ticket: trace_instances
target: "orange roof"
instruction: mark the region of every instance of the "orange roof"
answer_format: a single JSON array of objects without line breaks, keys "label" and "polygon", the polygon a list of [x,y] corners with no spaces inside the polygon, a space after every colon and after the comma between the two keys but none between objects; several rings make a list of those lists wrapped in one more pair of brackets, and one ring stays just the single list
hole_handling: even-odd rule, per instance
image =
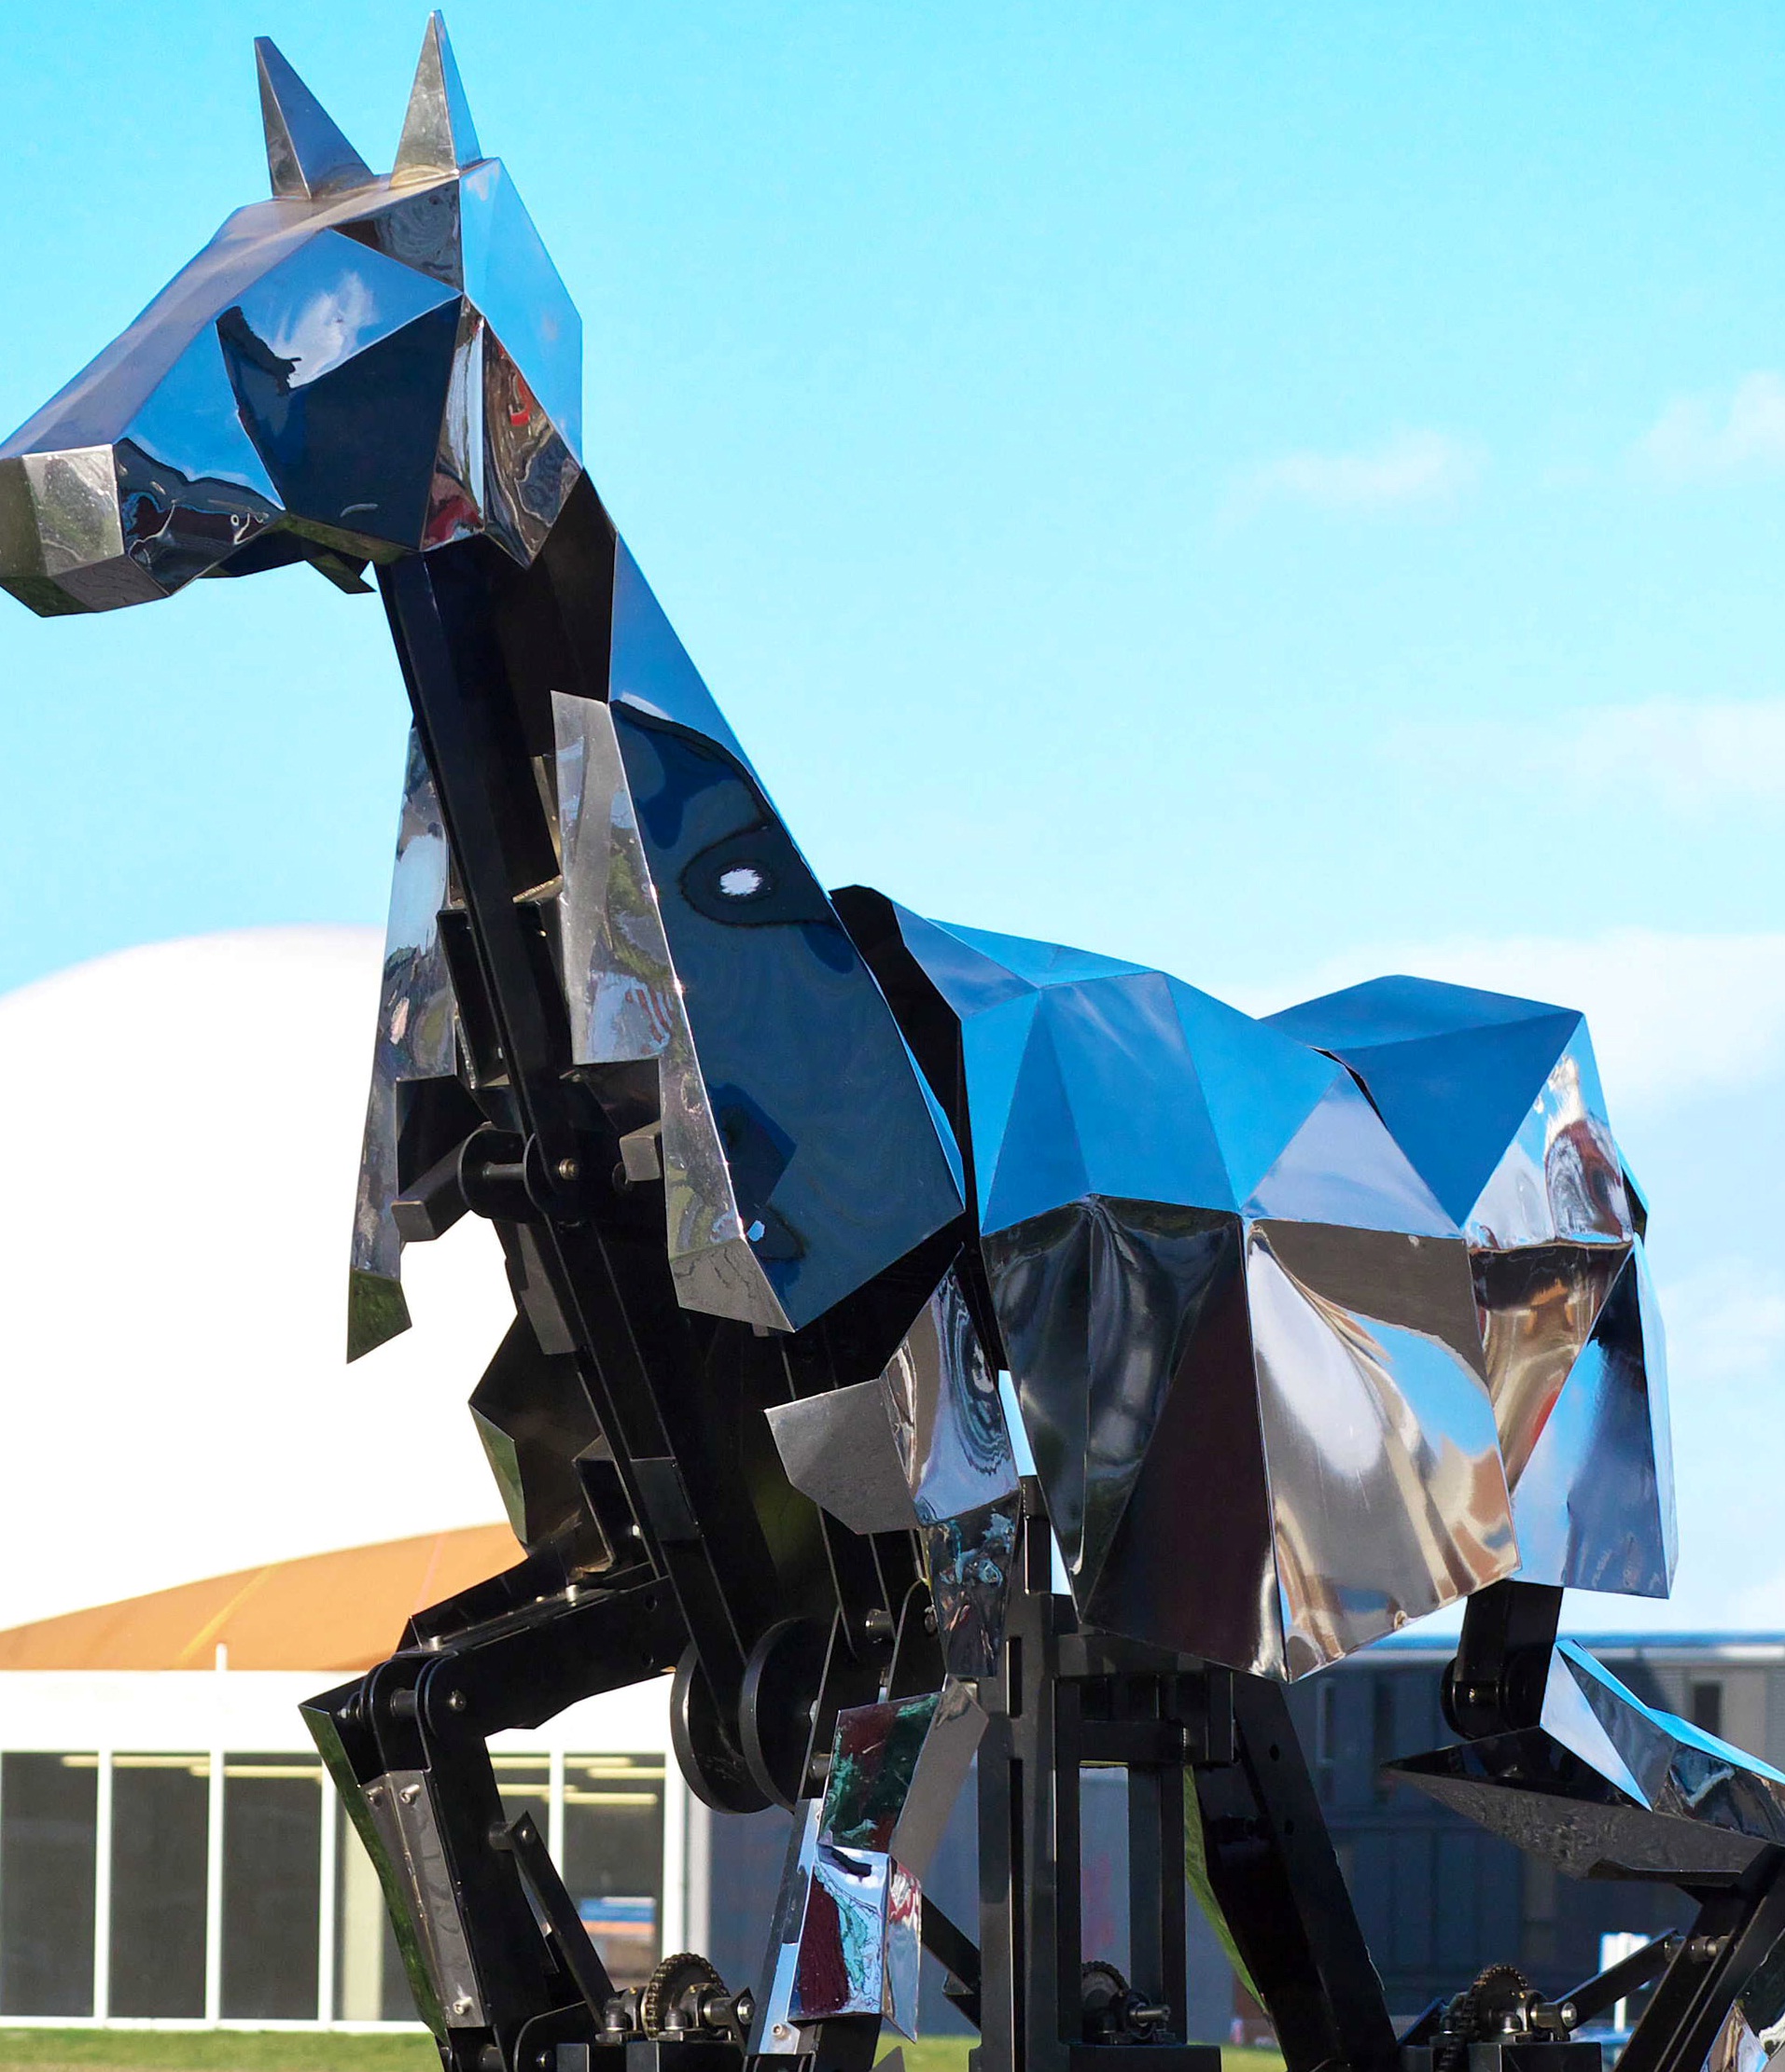
[{"label": "orange roof", "polygon": [[362,1670],[392,1652],[411,1614],[512,1565],[521,1553],[508,1526],[487,1524],[275,1563],[0,1631],[0,1670],[194,1670],[214,1668],[221,1643],[230,1670]]}]

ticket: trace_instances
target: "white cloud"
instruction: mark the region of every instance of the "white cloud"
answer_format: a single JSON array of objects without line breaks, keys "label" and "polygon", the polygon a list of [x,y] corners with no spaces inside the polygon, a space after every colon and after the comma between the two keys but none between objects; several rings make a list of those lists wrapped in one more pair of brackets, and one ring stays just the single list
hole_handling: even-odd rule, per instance
[{"label": "white cloud", "polygon": [[1744,375],[1728,397],[1702,396],[1676,397],[1637,443],[1634,458],[1639,472],[1668,484],[1684,484],[1735,474],[1785,468],[1785,377],[1765,369]]},{"label": "white cloud", "polygon": [[1572,794],[1625,800],[1639,795],[1683,814],[1702,814],[1744,801],[1785,801],[1785,699],[1697,700],[1661,698],[1576,713],[1565,718],[1520,722],[1496,720],[1402,728],[1394,738],[1398,753],[1426,769],[1474,786],[1485,772],[1525,772],[1534,747],[1541,747],[1545,765],[1567,771]]},{"label": "white cloud", "polygon": [[1373,512],[1448,500],[1473,484],[1484,464],[1480,450],[1437,430],[1407,428],[1397,430],[1377,446],[1351,452],[1294,451],[1260,466],[1247,478],[1237,500],[1244,511],[1280,499],[1324,509]]},{"label": "white cloud", "polygon": [[1387,973],[1409,973],[1584,1009],[1613,1113],[1655,1112],[1707,1092],[1750,1086],[1785,1068],[1785,932],[1696,936],[1628,926],[1586,938],[1465,939],[1346,950],[1287,987],[1255,989],[1235,1003],[1257,1014]]}]

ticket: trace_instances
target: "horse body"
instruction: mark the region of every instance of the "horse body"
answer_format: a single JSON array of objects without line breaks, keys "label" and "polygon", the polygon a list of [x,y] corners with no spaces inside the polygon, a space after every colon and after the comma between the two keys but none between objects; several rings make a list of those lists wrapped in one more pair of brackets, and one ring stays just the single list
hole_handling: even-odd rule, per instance
[{"label": "horse body", "polygon": [[[907,2023],[917,1939],[944,1960],[998,2064],[1077,2069],[1108,2044],[1206,2064],[1182,2038],[1185,1793],[1207,1890],[1296,2066],[1386,2064],[1395,2042],[1276,1689],[1458,1597],[1472,1600],[1451,1710],[1464,1733],[1541,1732],[1593,1763],[1578,1700],[1619,1704],[1551,1657],[1562,1586],[1666,1593],[1674,1561],[1661,1337],[1640,1256],[1643,1211],[1616,1150],[1581,1017],[1531,1003],[1394,980],[1256,1022],[1157,970],[923,919],[866,888],[824,892],[582,470],[577,316],[501,164],[482,156],[436,17],[392,175],[373,175],[270,45],[259,59],[274,199],[241,212],[122,338],[0,450],[0,584],[46,615],[109,608],[301,560],[349,590],[375,571],[413,711],[351,1265],[349,1356],[402,1329],[401,1248],[481,1214],[502,1240],[518,1312],[471,1404],[525,1559],[509,1574],[418,1617],[389,1663],[309,1707],[312,1727],[381,1872],[420,2006],[460,2072],[551,2065],[673,2034],[849,2072],[870,2062],[883,2014]],[[615,1996],[535,1834],[501,1819],[486,1736],[674,1663],[676,1748],[691,1787],[718,1809],[794,1808],[788,1881],[755,2003],[673,1965],[635,2009]],[[1101,1759],[1130,1768],[1136,1990],[1081,1983],[1073,1863],[1079,1764]],[[983,1948],[918,1897],[925,1858],[976,1745],[982,1794]],[[1007,1370],[1036,1475],[1022,1477],[997,1394]],[[1528,1748],[1491,1782],[1517,1790]]]}]

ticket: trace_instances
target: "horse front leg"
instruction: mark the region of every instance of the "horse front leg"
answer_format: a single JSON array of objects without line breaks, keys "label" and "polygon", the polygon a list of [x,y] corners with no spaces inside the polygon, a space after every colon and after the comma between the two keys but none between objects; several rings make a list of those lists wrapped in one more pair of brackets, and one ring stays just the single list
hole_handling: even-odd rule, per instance
[{"label": "horse front leg", "polygon": [[[529,1822],[507,1821],[487,1747],[490,1734],[539,1724],[579,1699],[627,1686],[672,1666],[684,1650],[687,1633],[673,1592],[661,1579],[635,1571],[593,1587],[574,1585],[459,1630],[420,1635],[365,1676],[311,1700],[304,1717],[356,1828],[377,1870],[419,2012],[434,2032],[448,2072],[537,2072],[542,2052],[568,2041],[602,2049],[613,1988]],[[515,1598],[538,1582],[539,1563],[528,1563],[467,1595],[480,1610],[511,1579]]]}]

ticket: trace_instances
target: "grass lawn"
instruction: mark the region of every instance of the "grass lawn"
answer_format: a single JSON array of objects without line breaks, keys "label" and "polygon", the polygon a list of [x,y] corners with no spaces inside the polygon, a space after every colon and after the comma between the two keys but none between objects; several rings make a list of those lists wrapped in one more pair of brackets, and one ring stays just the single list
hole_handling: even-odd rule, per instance
[{"label": "grass lawn", "polygon": [[[354,2035],[266,2031],[150,2031],[36,2028],[0,2030],[0,2066],[30,2067],[39,2072],[438,2072],[439,2061],[431,2038],[425,2035]],[[907,2072],[965,2072],[969,2039],[950,2037],[903,2043],[889,2034],[886,2046],[901,2045]],[[1224,2072],[1282,2072],[1282,2059],[1269,2051],[1223,2048]]]}]

